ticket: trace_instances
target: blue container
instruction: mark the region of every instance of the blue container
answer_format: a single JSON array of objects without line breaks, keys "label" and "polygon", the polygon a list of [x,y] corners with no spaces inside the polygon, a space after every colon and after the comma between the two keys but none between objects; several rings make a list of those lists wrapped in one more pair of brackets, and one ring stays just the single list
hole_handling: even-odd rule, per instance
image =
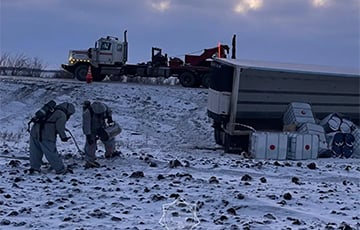
[{"label": "blue container", "polygon": [[353,152],[353,147],[352,147],[345,145],[342,147],[342,156],[346,158],[352,157],[351,156]]},{"label": "blue container", "polygon": [[336,133],[333,138],[332,142],[332,146],[336,146],[340,147],[344,145],[344,134],[342,133]]},{"label": "blue container", "polygon": [[341,157],[343,155],[343,151],[341,146],[339,146],[333,145],[331,149],[333,153],[333,157]]},{"label": "blue container", "polygon": [[345,134],[344,135],[344,142],[346,146],[353,147],[353,146],[355,142],[355,138],[351,133],[347,133]]}]

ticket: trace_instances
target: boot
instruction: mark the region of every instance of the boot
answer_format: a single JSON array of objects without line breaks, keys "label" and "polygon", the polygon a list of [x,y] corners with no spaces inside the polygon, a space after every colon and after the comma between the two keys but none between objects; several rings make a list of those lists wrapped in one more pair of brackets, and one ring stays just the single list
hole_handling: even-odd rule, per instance
[{"label": "boot", "polygon": [[60,172],[56,172],[56,174],[60,174],[64,175],[69,173],[73,174],[73,170],[67,167],[63,168],[65,169],[58,171]]},{"label": "boot", "polygon": [[94,161],[87,161],[84,166],[86,168],[84,169],[93,168],[99,168],[100,166],[100,164],[98,162]]},{"label": "boot", "polygon": [[31,175],[37,174],[41,173],[41,170],[39,169],[30,168],[25,170],[24,169],[24,173]]},{"label": "boot", "polygon": [[105,153],[105,158],[110,158],[117,157],[121,155],[121,152],[119,151],[115,151],[112,153]]}]

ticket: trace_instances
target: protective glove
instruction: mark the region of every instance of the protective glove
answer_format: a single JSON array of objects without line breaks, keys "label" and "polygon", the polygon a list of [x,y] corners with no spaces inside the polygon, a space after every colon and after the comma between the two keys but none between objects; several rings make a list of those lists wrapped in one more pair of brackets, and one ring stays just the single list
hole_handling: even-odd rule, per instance
[{"label": "protective glove", "polygon": [[70,139],[72,138],[70,137],[63,137],[65,138],[61,138],[62,143],[63,142],[66,142]]},{"label": "protective glove", "polygon": [[108,125],[113,124],[114,121],[113,120],[111,116],[110,117],[109,116],[107,120],[107,124],[110,124]]},{"label": "protective glove", "polygon": [[90,145],[94,144],[95,140],[93,139],[91,135],[87,135],[86,138],[88,144]]}]

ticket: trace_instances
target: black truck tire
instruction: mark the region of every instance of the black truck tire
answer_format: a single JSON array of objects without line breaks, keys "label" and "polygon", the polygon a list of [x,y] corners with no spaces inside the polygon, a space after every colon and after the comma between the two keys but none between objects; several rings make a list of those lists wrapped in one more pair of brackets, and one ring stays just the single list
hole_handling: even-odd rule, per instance
[{"label": "black truck tire", "polygon": [[179,76],[179,78],[180,84],[184,87],[195,87],[197,82],[196,80],[196,76],[193,73],[189,72],[185,72],[183,73]]},{"label": "black truck tire", "polygon": [[112,75],[110,76],[109,77],[110,81],[120,81],[121,80],[121,76],[117,75]]},{"label": "black truck tire", "polygon": [[106,77],[106,75],[102,74],[103,75],[99,74],[97,75],[93,75],[93,81],[99,82],[104,80]]},{"label": "black truck tire", "polygon": [[210,75],[207,73],[202,75],[201,84],[204,88],[209,88],[210,82]]},{"label": "black truck tire", "polygon": [[100,70],[101,72],[100,68],[91,68],[92,73],[93,81],[98,82],[102,81],[106,78],[106,74],[100,74]]},{"label": "black truck tire", "polygon": [[80,81],[86,81],[86,78],[88,70],[88,65],[85,65],[81,64],[83,65],[78,65],[75,69],[74,74],[75,78]]}]

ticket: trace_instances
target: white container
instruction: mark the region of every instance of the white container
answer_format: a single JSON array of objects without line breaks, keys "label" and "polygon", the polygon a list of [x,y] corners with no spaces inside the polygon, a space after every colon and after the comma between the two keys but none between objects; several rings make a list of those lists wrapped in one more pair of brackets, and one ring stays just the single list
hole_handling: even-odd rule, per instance
[{"label": "white container", "polygon": [[283,133],[275,132],[252,132],[250,137],[249,153],[256,159],[266,159],[281,160],[285,160],[287,151],[288,143],[288,139],[287,134]]},{"label": "white container", "polygon": [[330,114],[323,119],[321,120],[319,124],[323,127],[326,133],[336,132],[339,131],[342,120],[337,114],[333,113],[334,114]]},{"label": "white container", "polygon": [[320,125],[311,123],[304,123],[299,127],[297,131],[300,133],[305,134],[314,134],[318,135],[319,139],[319,150],[329,149],[329,146],[326,137],[324,127]]},{"label": "white container", "polygon": [[315,123],[315,121],[312,110],[310,104],[306,103],[297,102],[293,102],[288,105],[287,109],[284,114],[283,119],[283,124],[285,125],[294,124],[298,126],[299,126],[303,123]]},{"label": "white container", "polygon": [[353,145],[353,152],[351,157],[354,158],[360,158],[360,128],[358,127],[356,127],[352,132],[351,134],[355,137],[355,141]]},{"label": "white container", "polygon": [[319,150],[319,139],[318,135],[314,134],[304,134],[292,133],[288,135],[289,139],[289,146],[287,154],[287,159],[294,160],[296,160],[317,159]]},{"label": "white container", "polygon": [[339,127],[339,130],[343,133],[351,133],[351,130],[354,125],[352,121],[346,119],[342,119],[342,121]]}]

